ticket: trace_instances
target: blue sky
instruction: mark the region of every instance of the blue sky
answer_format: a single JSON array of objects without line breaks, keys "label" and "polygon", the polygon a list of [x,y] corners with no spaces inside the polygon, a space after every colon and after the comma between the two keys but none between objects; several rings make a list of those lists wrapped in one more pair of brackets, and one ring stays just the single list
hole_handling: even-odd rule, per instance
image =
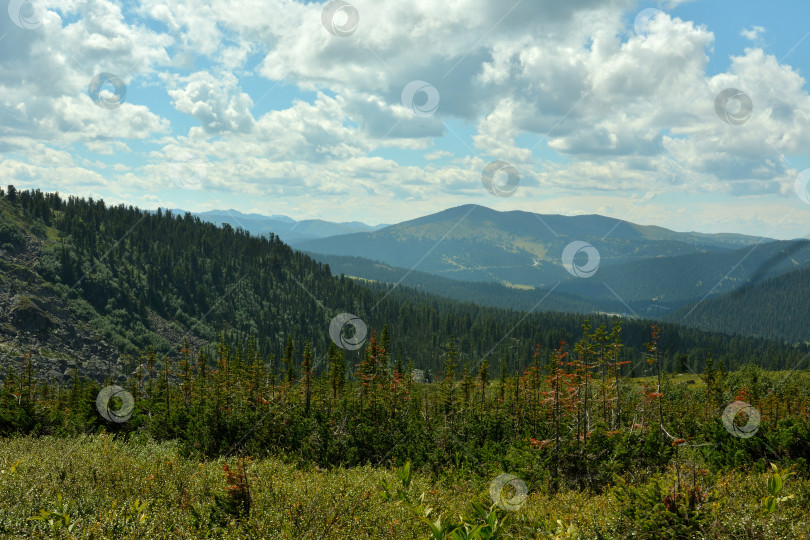
[{"label": "blue sky", "polygon": [[[4,182],[148,207],[161,206],[199,211],[221,208],[302,218],[392,223],[463,204],[573,215],[595,213],[682,230],[735,232],[789,239],[810,235],[810,200],[802,171],[810,168],[810,100],[806,78],[810,68],[810,3],[802,2],[679,1],[638,3],[624,0],[512,1],[460,0],[449,5],[428,0],[341,2],[154,0],[124,3],[101,0],[32,3],[12,0],[0,25],[0,165]],[[487,189],[481,179],[485,165],[497,161],[513,166],[521,178],[516,190]],[[115,84],[127,91],[119,100]]]}]

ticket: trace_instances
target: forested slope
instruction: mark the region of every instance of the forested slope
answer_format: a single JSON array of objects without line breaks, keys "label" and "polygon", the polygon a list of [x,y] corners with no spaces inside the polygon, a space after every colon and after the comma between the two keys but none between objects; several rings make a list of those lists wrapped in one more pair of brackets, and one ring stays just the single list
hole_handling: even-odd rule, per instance
[{"label": "forested slope", "polygon": [[[561,340],[572,342],[580,336],[584,316],[541,312],[529,314],[455,302],[404,288],[390,292],[371,290],[345,277],[333,277],[328,267],[293,249],[272,236],[260,238],[229,226],[218,228],[190,216],[144,212],[124,205],[109,207],[103,202],[13,189],[0,202],[2,221],[0,245],[4,250],[0,285],[9,305],[29,299],[43,317],[68,312],[73,326],[86,324],[110,346],[92,353],[98,360],[90,375],[122,376],[138,364],[149,349],[177,355],[186,338],[197,348],[216,341],[222,330],[231,342],[245,344],[252,335],[259,353],[267,362],[276,363],[289,339],[300,353],[304,342],[310,342],[316,362],[324,356],[329,342],[329,321],[346,311],[362,318],[373,332],[389,326],[392,354],[434,373],[441,369],[441,357],[449,338],[455,337],[462,361],[475,364],[487,353],[492,361],[504,361],[510,371],[529,364],[537,343],[548,352]],[[665,326],[661,343],[667,366],[675,370],[685,362],[675,354],[687,354],[697,370],[709,348],[728,368],[751,360],[772,368],[791,366],[806,350],[762,339],[734,338],[676,326]],[[6,312],[0,324],[6,340],[1,350],[5,358],[19,358],[31,349],[42,359],[60,356],[51,323],[25,330]],[[649,334],[649,322],[629,318],[623,322],[624,355],[642,370],[641,352]],[[75,347],[65,360],[86,367],[87,347]],[[590,316],[594,327],[611,322],[606,316]],[[360,352],[347,351],[350,368],[359,362]],[[56,325],[63,333],[70,334],[68,326]],[[48,350],[42,351],[43,340],[50,340]]]},{"label": "forested slope", "polygon": [[791,272],[740,288],[736,290],[681,309],[670,318],[674,322],[680,322],[704,329],[735,332],[741,334],[785,339],[794,342],[810,342],[810,328],[807,323],[807,319],[810,314],[810,268],[803,268]]}]

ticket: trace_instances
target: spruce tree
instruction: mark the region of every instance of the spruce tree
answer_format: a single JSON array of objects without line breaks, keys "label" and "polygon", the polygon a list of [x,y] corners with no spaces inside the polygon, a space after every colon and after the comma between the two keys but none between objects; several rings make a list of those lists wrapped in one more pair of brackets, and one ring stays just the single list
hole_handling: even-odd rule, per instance
[{"label": "spruce tree", "polygon": [[291,385],[295,378],[295,375],[293,363],[293,357],[295,349],[292,336],[288,335],[283,358],[282,360],[286,367],[286,384]]},{"label": "spruce tree", "polygon": [[309,341],[307,341],[304,349],[302,363],[302,377],[304,382],[305,398],[305,417],[309,417],[311,402],[311,393],[312,373],[311,369],[312,365],[312,355]]},{"label": "spruce tree", "polygon": [[332,390],[332,397],[336,400],[342,393],[345,383],[345,374],[346,368],[345,357],[342,351],[332,342],[330,343],[327,355],[328,374],[330,386]]},{"label": "spruce tree", "polygon": [[479,369],[478,376],[481,386],[481,406],[483,411],[485,403],[485,392],[488,380],[489,380],[489,367],[488,362],[486,358],[484,358],[481,363]]},{"label": "spruce tree", "polygon": [[446,351],[444,369],[444,377],[442,383],[442,396],[443,406],[445,414],[450,414],[454,411],[455,405],[454,393],[455,375],[457,364],[457,359],[458,355],[455,344],[455,340],[451,337]]}]

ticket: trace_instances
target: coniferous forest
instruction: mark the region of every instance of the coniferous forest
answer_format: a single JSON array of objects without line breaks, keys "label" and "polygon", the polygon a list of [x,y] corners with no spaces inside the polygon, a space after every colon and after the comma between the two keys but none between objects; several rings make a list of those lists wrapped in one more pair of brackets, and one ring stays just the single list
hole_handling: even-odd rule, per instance
[{"label": "coniferous forest", "polygon": [[[7,304],[0,398],[0,530],[11,536],[116,537],[591,538],[801,538],[810,525],[810,421],[806,345],[715,333],[634,318],[512,311],[453,302],[406,288],[366,287],[295,251],[271,235],[259,238],[229,226],[218,228],[194,218],[35,191],[19,191],[9,185],[0,202],[1,276]],[[38,347],[62,325],[56,314],[89,331],[117,353],[105,363],[70,362],[63,375],[47,366],[61,359]],[[363,322],[334,334],[329,326],[340,313],[351,313]],[[24,327],[37,312],[43,324]]]}]

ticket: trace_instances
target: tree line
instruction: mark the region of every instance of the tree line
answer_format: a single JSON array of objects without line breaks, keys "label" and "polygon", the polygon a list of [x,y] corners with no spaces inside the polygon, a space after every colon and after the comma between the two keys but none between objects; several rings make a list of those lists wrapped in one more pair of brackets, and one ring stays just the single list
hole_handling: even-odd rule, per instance
[{"label": "tree line", "polygon": [[[0,391],[0,434],[67,435],[105,431],[127,438],[135,437],[177,441],[185,453],[204,457],[277,454],[322,467],[413,463],[438,475],[447,468],[504,467],[558,490],[561,486],[602,488],[616,475],[639,469],[659,471],[680,452],[697,452],[716,469],[752,465],[767,459],[791,462],[806,473],[806,457],[810,452],[810,395],[807,375],[769,372],[752,365],[730,373],[708,356],[707,366],[695,385],[678,382],[662,370],[658,347],[662,339],[661,327],[649,328],[646,359],[657,375],[637,381],[622,375],[622,325],[593,327],[585,322],[581,339],[573,343],[561,341],[550,351],[536,344],[531,364],[518,373],[509,373],[504,363],[491,365],[486,359],[476,366],[465,365],[454,338],[447,341],[440,368],[431,383],[418,382],[413,364],[389,352],[393,336],[387,327],[371,334],[350,377],[345,351],[331,344],[322,369],[317,371],[310,340],[288,340],[277,363],[264,361],[254,340],[233,343],[222,334],[212,355],[184,344],[175,355],[158,356],[152,348],[143,352],[143,363],[109,402],[99,403],[99,391],[113,381],[95,382],[74,371],[70,385],[36,380],[28,357],[8,371]],[[722,414],[730,403],[741,400],[758,409],[756,438],[740,438],[723,425]],[[103,412],[121,410],[120,392],[129,392],[133,409],[119,423]]]}]

